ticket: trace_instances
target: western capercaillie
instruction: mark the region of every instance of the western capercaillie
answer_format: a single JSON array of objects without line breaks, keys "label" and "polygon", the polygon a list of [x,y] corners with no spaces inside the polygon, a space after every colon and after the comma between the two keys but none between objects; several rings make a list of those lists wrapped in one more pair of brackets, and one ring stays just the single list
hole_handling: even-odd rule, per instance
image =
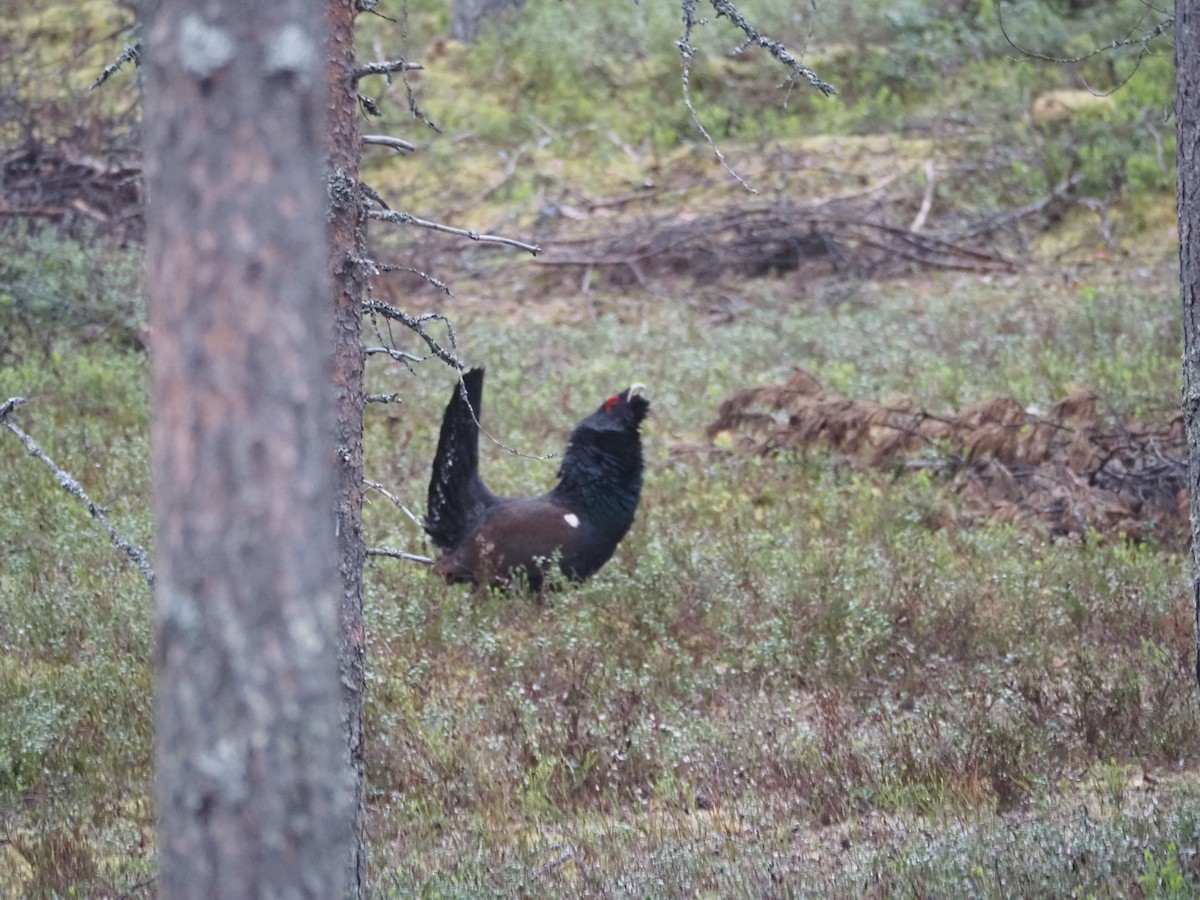
[{"label": "western capercaillie", "polygon": [[638,383],[608,398],[572,431],[558,473],[559,482],[547,493],[527,498],[502,497],[492,493],[483,483],[478,470],[479,429],[484,371],[481,367],[466,372],[455,389],[444,415],[429,488],[425,529],[441,552],[433,570],[449,581],[509,587],[520,572],[532,590],[541,590],[548,565],[555,561],[567,579],[583,580],[606,564],[633,523],[642,488],[643,460],[639,427],[650,407]]}]

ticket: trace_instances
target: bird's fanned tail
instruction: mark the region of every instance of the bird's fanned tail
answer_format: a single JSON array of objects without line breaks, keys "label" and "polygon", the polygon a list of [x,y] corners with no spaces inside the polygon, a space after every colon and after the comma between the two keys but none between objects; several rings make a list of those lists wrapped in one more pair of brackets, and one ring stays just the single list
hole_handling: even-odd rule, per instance
[{"label": "bird's fanned tail", "polygon": [[457,546],[464,538],[471,524],[481,511],[495,502],[496,498],[483,484],[478,472],[479,424],[481,410],[484,369],[474,368],[464,374],[445,411],[439,437],[428,494],[425,528],[435,545],[444,550]]}]

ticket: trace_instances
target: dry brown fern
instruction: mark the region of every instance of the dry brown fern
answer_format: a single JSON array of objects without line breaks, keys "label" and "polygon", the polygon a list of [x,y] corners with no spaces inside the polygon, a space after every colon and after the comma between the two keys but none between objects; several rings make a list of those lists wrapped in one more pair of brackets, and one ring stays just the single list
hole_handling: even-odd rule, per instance
[{"label": "dry brown fern", "polygon": [[1180,415],[1155,427],[1099,415],[1097,394],[1080,389],[1056,402],[1045,415],[1025,410],[1011,398],[993,397],[963,411],[929,412],[903,396],[887,403],[851,399],[827,392],[812,373],[798,367],[786,382],[745,389],[727,399],[705,431],[710,440],[727,431],[741,452],[764,453],[821,447],[865,465],[901,471],[924,469],[941,477],[955,508],[936,520],[969,524],[983,520],[1044,528],[1052,533],[1174,537],[1187,534],[1186,451]]}]

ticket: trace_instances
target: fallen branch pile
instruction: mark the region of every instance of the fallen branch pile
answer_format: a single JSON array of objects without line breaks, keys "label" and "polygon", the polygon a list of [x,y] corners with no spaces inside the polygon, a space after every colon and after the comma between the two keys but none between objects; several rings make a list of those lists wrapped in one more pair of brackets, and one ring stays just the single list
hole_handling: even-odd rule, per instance
[{"label": "fallen branch pile", "polygon": [[21,220],[41,220],[50,222],[66,233],[79,234],[86,229],[99,227],[105,235],[124,240],[140,240],[143,230],[140,161],[108,162],[82,152],[75,152],[66,143],[50,144],[31,140],[0,155],[0,181],[4,186],[0,204],[0,228],[8,227]]},{"label": "fallen branch pile", "polygon": [[926,469],[941,478],[956,501],[939,524],[970,524],[983,520],[1040,527],[1056,535],[1082,535],[1094,530],[1106,536],[1177,538],[1188,533],[1186,444],[1181,412],[1157,427],[1101,417],[1092,392],[1080,390],[1058,401],[1045,415],[1025,410],[1009,398],[994,397],[962,412],[932,413],[903,398],[888,404],[855,400],[828,393],[811,373],[799,368],[787,382],[742,390],[724,402],[706,432],[710,439],[728,431],[742,452],[767,453],[821,446],[863,465],[902,472]]},{"label": "fallen branch pile", "polygon": [[956,240],[938,237],[889,220],[899,218],[899,212],[882,210],[877,198],[853,197],[806,207],[780,201],[770,205],[728,209],[711,215],[682,219],[658,218],[645,220],[612,233],[546,242],[538,264],[569,268],[580,272],[585,290],[598,274],[615,282],[644,284],[653,276],[688,274],[701,283],[712,282],[726,273],[744,277],[760,277],[816,266],[820,274],[846,274],[861,278],[890,276],[915,268],[951,269],[983,273],[1013,271],[1015,265],[1000,254]]}]

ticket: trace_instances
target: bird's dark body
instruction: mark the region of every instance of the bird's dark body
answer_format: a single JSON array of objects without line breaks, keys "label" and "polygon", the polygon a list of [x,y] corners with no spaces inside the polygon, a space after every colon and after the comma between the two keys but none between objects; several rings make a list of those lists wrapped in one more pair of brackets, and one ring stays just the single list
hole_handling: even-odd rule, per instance
[{"label": "bird's dark body", "polygon": [[610,398],[572,432],[559,472],[559,483],[549,492],[532,498],[499,497],[487,489],[478,474],[478,433],[482,397],[483,369],[467,371],[445,410],[430,484],[425,528],[441,553],[434,570],[449,581],[510,586],[522,572],[530,589],[541,590],[548,563],[556,559],[563,574],[574,581],[589,577],[609,560],[634,520],[642,484],[643,461],[639,427],[650,406],[636,385]]}]

